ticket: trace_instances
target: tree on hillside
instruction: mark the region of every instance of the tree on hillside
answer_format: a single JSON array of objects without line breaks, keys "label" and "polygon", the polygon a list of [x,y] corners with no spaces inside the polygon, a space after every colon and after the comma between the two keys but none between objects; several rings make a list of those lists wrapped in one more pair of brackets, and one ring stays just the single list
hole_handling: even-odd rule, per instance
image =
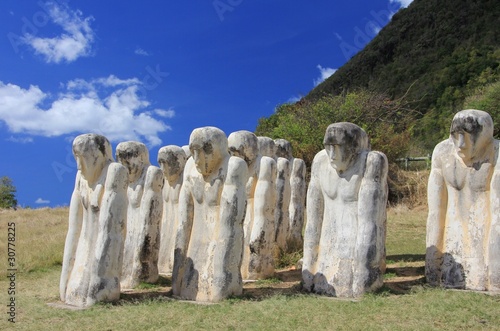
[{"label": "tree on hillside", "polygon": [[15,209],[17,205],[17,200],[15,196],[16,190],[15,186],[13,185],[12,181],[9,177],[5,176],[0,178],[0,208],[13,208]]}]

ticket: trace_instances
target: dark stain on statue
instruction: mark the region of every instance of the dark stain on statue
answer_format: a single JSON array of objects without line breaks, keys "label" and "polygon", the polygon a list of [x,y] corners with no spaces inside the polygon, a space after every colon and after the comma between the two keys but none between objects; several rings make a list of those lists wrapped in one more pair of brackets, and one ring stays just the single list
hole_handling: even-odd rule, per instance
[{"label": "dark stain on statue", "polygon": [[128,148],[125,150],[119,150],[116,152],[116,156],[118,160],[128,160],[132,158],[136,158],[139,157],[140,151],[139,153],[139,149],[135,148]]},{"label": "dark stain on statue", "polygon": [[203,151],[207,154],[212,154],[213,152],[213,147],[211,142],[204,142],[203,147],[202,146]]},{"label": "dark stain on statue", "polygon": [[104,157],[105,155],[106,157],[106,143],[108,143],[107,139],[103,136],[99,135],[96,135],[94,139],[95,142],[98,148]]},{"label": "dark stain on statue", "polygon": [[141,250],[140,254],[140,258],[141,262],[149,260],[148,259],[150,255],[151,257],[151,239],[150,235],[146,235],[144,239],[144,243]]},{"label": "dark stain on statue", "polygon": [[471,134],[471,139],[474,143],[479,136],[484,127],[478,122],[478,118],[474,116],[467,116],[463,117],[455,118],[452,122],[450,129],[451,134],[461,133],[465,132]]},{"label": "dark stain on statue", "polygon": [[180,168],[181,168],[180,164],[176,155],[172,153],[168,153],[167,157],[166,158],[166,162],[169,168],[169,173],[172,174],[176,174],[180,172]]}]

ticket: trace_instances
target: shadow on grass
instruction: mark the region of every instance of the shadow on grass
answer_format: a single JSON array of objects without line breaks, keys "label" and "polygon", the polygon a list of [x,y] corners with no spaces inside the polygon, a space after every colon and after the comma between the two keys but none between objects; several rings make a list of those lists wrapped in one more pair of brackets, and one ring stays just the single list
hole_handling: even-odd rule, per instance
[{"label": "shadow on grass", "polygon": [[[261,301],[274,296],[281,296],[290,297],[300,295],[310,295],[311,293],[304,291],[301,284],[302,278],[302,273],[300,269],[293,269],[289,270],[281,270],[276,272],[273,278],[280,281],[258,281],[244,284],[242,295],[229,297],[226,301],[234,303],[241,301]],[[403,266],[401,267],[388,267],[385,274],[395,274],[395,276],[385,280],[383,287],[372,294],[379,296],[410,294],[414,286],[420,286],[425,284],[424,266]],[[176,300],[172,298],[171,281],[171,277],[160,276],[159,280],[154,284],[142,284],[134,290],[122,292],[120,300],[117,304],[134,303],[144,302],[150,300]],[[399,261],[412,261],[414,262],[423,261],[425,255],[401,255],[388,257],[388,259]]]},{"label": "shadow on grass", "polygon": [[276,271],[274,277],[275,278],[280,280],[280,282],[266,283],[265,281],[245,284],[243,290],[243,295],[236,298],[243,300],[261,301],[269,297],[278,295],[285,296],[293,296],[304,293],[301,286],[302,274],[300,269],[293,269],[289,270],[284,270]]},{"label": "shadow on grass", "polygon": [[118,304],[129,303],[133,302],[134,303],[140,302],[153,299],[171,298],[172,294],[171,285],[171,277],[168,277],[160,275],[158,281],[153,284],[142,283],[134,289],[125,291],[120,294],[120,299]]},{"label": "shadow on grass", "polygon": [[[425,261],[425,255],[395,255],[393,256],[388,256],[387,259],[388,263],[390,262],[403,264],[402,266],[388,266],[386,269],[386,274],[394,274],[395,276],[384,280],[384,286],[378,291],[382,294],[388,293],[398,295],[411,293],[412,287],[422,285],[426,283],[425,276],[425,266],[423,265]],[[405,265],[404,262],[411,263],[420,262],[417,266],[413,265]]]}]

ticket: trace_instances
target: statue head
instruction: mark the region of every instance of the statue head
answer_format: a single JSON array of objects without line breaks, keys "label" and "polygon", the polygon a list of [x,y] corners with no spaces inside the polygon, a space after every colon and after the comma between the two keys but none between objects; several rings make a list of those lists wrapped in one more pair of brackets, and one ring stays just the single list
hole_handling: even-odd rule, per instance
[{"label": "statue head", "polygon": [[215,127],[202,127],[194,130],[191,134],[189,142],[189,148],[197,170],[205,177],[217,170],[223,160],[229,155],[227,149],[228,149],[227,138],[223,131]]},{"label": "statue head", "polygon": [[282,157],[287,159],[290,160],[293,158],[292,153],[292,147],[290,142],[284,139],[278,139],[274,140],[276,148],[276,157]]},{"label": "statue head", "polygon": [[130,183],[135,182],[141,176],[144,169],[150,165],[149,156],[149,152],[147,148],[143,143],[132,141],[118,143],[116,150],[116,158],[118,162],[125,166],[128,170]]},{"label": "statue head", "polygon": [[248,166],[249,166],[257,159],[259,152],[258,140],[254,133],[244,130],[231,133],[228,138],[228,148],[229,152],[232,156],[236,156],[244,159]]},{"label": "statue head", "polygon": [[177,178],[182,172],[185,166],[187,159],[186,153],[183,148],[175,145],[169,145],[163,147],[159,149],[158,156],[158,163],[163,172],[164,176],[167,180],[170,179]]},{"label": "statue head", "polygon": [[454,115],[450,129],[450,138],[453,142],[457,155],[467,164],[485,151],[487,146],[493,143],[493,121],[490,115],[486,112],[479,110],[469,109],[467,110],[463,110]]},{"label": "statue head", "polygon": [[84,179],[91,183],[95,182],[100,176],[102,171],[106,165],[113,161],[112,151],[110,143],[106,137],[96,134],[83,134],[76,137],[73,142],[72,148],[75,159],[76,159],[77,167]]},{"label": "statue head", "polygon": [[276,148],[274,140],[269,137],[261,136],[258,137],[258,141],[259,153],[263,156],[265,156],[270,157],[274,159],[276,158]]},{"label": "statue head", "polygon": [[367,136],[365,131],[355,124],[347,122],[340,122],[329,125],[326,131],[323,143],[332,167],[341,173],[348,169],[356,160],[358,156],[361,152],[370,148],[368,136]]}]

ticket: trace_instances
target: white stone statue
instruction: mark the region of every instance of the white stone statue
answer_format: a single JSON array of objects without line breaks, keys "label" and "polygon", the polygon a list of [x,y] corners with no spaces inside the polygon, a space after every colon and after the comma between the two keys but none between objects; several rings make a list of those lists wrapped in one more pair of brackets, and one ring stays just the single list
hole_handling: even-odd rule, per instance
[{"label": "white stone statue", "polygon": [[388,164],[384,154],[376,151],[370,151],[369,139],[364,131],[355,124],[343,122],[332,124],[327,128],[324,140],[325,149],[319,152],[313,160],[310,182],[307,193],[307,219],[304,240],[304,254],[302,271],[303,285],[306,290],[338,297],[358,297],[367,291],[375,290],[383,285],[383,274],[385,270],[385,254],[386,208],[388,192],[387,178]]},{"label": "white stone statue", "polygon": [[228,146],[230,154],[244,159],[248,166],[249,176],[246,187],[247,204],[244,223],[244,238],[243,257],[241,271],[243,280],[254,280],[268,278],[274,276],[274,259],[273,255],[274,239],[274,227],[276,199],[275,183],[276,173],[276,162],[272,158],[259,155],[258,139],[252,132],[241,130],[230,134],[228,138]]},{"label": "white stone statue", "polygon": [[279,251],[283,252],[287,251],[287,239],[289,231],[290,220],[289,219],[289,211],[291,196],[290,178],[292,167],[288,158],[289,154],[291,155],[291,147],[288,143],[289,151],[284,150],[284,139],[276,139],[275,141],[276,150],[275,148],[277,167],[276,190],[276,197],[275,226],[275,241]]},{"label": "white stone statue", "polygon": [[289,162],[290,170],[290,196],[288,212],[288,230],[286,234],[286,250],[289,252],[297,251],[303,247],[303,239],[302,232],[304,224],[305,212],[306,186],[306,166],[304,160],[292,157],[292,147],[289,141],[282,139],[275,140],[277,158],[278,157],[286,158]]},{"label": "white stone statue", "polygon": [[262,156],[272,157],[270,158],[276,159],[276,148],[274,140],[272,138],[263,136],[257,136],[258,140],[259,152]]},{"label": "white stone statue", "polygon": [[179,198],[179,228],[177,232],[174,256],[174,268],[172,276],[172,288],[174,296],[190,300],[216,302],[232,295],[242,294],[241,262],[243,245],[243,225],[246,201],[245,188],[248,177],[248,168],[245,161],[237,157],[231,157],[228,152],[227,138],[223,131],[214,127],[204,127],[193,130],[189,145],[192,157],[188,159],[185,169],[184,179]]},{"label": "white stone statue", "polygon": [[120,164],[113,161],[111,146],[108,140],[103,136],[95,134],[84,134],[75,138],[73,142],[73,151],[77,164],[78,171],[76,177],[75,187],[71,199],[69,213],[69,225],[65,244],[61,277],[60,282],[60,299],[67,304],[82,307],[90,306],[97,302],[104,301],[108,302],[117,301],[120,295],[120,280],[122,265],[124,235],[127,214],[127,169]]},{"label": "white stone statue", "polygon": [[163,175],[161,169],[150,164],[148,148],[141,142],[128,141],[118,144],[116,148],[116,159],[127,168],[129,181],[127,191],[128,203],[126,234],[124,249],[121,285],[122,289],[132,289],[142,282],[153,283],[157,281],[159,276],[157,267],[160,238],[159,231],[163,207],[162,193],[163,181]]},{"label": "white stone statue", "polygon": [[470,109],[457,112],[452,121],[449,139],[441,142],[435,147],[432,158],[432,166],[428,186],[428,202],[429,210],[427,222],[426,255],[426,275],[428,283],[449,288],[494,291],[500,291],[500,178],[499,141],[493,138],[493,122],[491,116],[483,111]]},{"label": "white stone statue", "polygon": [[158,163],[163,172],[164,177],[163,198],[163,213],[160,230],[160,246],[158,264],[158,269],[161,274],[171,274],[173,269],[174,258],[175,238],[179,224],[178,209],[180,188],[182,187],[184,169],[187,159],[184,149],[178,146],[173,145],[169,145],[161,148],[158,153]]}]

